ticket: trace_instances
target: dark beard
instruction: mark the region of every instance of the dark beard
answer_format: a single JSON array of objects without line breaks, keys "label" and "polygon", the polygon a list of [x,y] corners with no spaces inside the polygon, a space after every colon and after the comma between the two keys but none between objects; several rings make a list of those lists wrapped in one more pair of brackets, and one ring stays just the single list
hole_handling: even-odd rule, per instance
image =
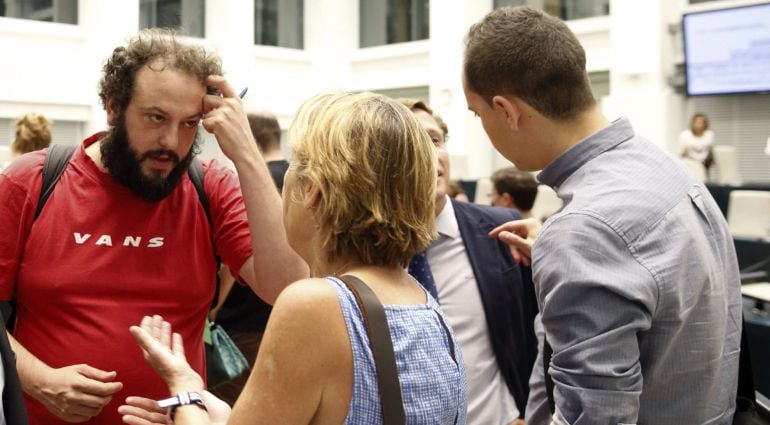
[{"label": "dark beard", "polygon": [[[181,161],[175,152],[163,149],[157,149],[145,152],[141,155],[130,146],[123,117],[119,117],[117,124],[106,134],[101,143],[100,148],[102,162],[115,182],[127,187],[135,194],[145,201],[153,203],[166,197],[175,189],[182,179],[195,155],[199,153],[200,139],[200,134],[196,133],[193,144],[189,152]],[[141,169],[141,163],[146,159],[161,156],[166,156],[176,163],[176,164],[167,177],[157,176],[153,177],[145,175]]]}]

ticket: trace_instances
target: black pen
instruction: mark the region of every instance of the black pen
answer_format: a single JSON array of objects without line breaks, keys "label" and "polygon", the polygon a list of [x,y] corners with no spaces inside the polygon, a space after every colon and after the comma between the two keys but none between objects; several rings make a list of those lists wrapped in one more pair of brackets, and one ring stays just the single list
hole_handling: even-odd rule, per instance
[{"label": "black pen", "polygon": [[[240,98],[242,99],[244,97],[248,90],[248,87],[246,87],[240,92],[239,97]],[[201,120],[203,120],[205,118],[205,114],[202,114],[201,116]],[[202,125],[202,122],[201,123]]]}]

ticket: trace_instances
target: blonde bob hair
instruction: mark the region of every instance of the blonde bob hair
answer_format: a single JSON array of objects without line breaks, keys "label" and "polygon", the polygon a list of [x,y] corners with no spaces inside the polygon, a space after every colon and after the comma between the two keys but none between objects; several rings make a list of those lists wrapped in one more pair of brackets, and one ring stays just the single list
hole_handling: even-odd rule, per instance
[{"label": "blonde bob hair", "polygon": [[11,144],[12,151],[19,155],[46,148],[50,145],[52,137],[50,127],[53,123],[44,116],[38,114],[30,113],[19,118],[15,123],[17,129],[15,137]]},{"label": "blonde bob hair", "polygon": [[414,116],[406,107],[384,96],[372,93],[338,93],[317,95],[305,102],[298,112],[288,132],[289,143],[293,151],[293,165],[299,184],[295,185],[295,192],[286,196],[298,196],[297,189],[311,183],[320,190],[320,201],[314,211],[320,229],[323,254],[331,261],[342,258],[355,258],[367,264],[387,266],[405,266],[414,254],[426,248],[435,235],[436,154],[430,139]]}]

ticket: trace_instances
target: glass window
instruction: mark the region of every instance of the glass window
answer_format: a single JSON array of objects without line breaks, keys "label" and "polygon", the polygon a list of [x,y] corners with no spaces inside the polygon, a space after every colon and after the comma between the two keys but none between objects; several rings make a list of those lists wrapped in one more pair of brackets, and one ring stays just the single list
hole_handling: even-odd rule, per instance
[{"label": "glass window", "polygon": [[196,37],[204,37],[205,7],[204,0],[140,0],[140,12],[139,16],[140,24],[140,28],[167,27],[176,28],[180,29],[184,34]]},{"label": "glass window", "polygon": [[494,0],[494,8],[511,5],[526,5],[540,9],[552,15],[565,20],[569,20],[608,15],[610,8],[610,0]]},{"label": "glass window", "polygon": [[71,24],[78,24],[78,0],[0,0],[0,16],[25,19]]},{"label": "glass window", "polygon": [[365,47],[420,40],[429,38],[429,16],[430,0],[360,0],[360,46]]},{"label": "glass window", "polygon": [[300,49],[304,48],[304,21],[303,16],[304,0],[255,0],[255,26],[254,43],[260,45],[266,45]]}]

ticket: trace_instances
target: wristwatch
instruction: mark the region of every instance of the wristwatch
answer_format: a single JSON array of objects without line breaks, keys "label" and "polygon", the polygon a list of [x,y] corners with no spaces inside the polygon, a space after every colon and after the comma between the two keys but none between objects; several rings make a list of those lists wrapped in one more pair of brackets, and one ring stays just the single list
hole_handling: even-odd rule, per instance
[{"label": "wristwatch", "polygon": [[187,405],[195,405],[201,408],[205,411],[208,411],[201,396],[198,392],[180,392],[175,396],[157,401],[158,408],[168,408],[169,414],[172,420],[173,420],[176,408]]}]

